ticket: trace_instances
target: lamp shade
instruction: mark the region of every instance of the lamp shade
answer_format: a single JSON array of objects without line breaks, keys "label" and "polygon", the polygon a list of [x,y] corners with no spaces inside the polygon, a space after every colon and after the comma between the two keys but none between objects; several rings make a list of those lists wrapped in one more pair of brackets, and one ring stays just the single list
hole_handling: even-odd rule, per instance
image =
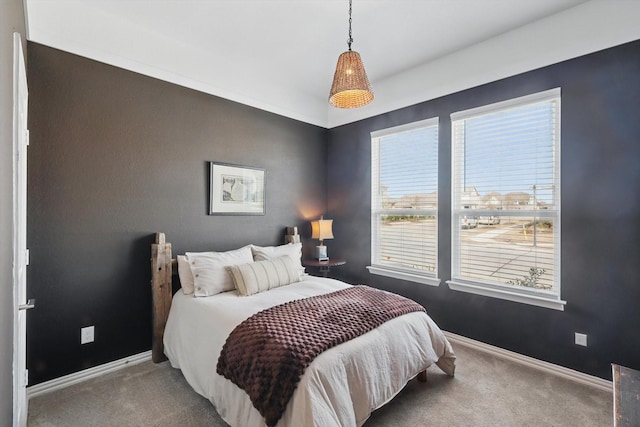
[{"label": "lamp shade", "polygon": [[326,239],[333,239],[334,237],[332,231],[332,226],[333,220],[319,219],[321,220],[317,220],[311,221],[312,231],[312,238],[322,241]]},{"label": "lamp shade", "polygon": [[357,108],[368,104],[373,101],[374,96],[360,56],[358,52],[349,50],[344,52],[339,56],[330,93],[329,101],[331,105],[340,108]]}]

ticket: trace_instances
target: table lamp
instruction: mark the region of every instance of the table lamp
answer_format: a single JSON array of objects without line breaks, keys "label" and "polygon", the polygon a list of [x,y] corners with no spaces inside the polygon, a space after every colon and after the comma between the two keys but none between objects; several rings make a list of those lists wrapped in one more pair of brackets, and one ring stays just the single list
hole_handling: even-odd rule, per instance
[{"label": "table lamp", "polygon": [[320,241],[320,245],[316,246],[315,257],[317,259],[320,261],[325,261],[329,259],[327,253],[327,247],[323,244],[323,240],[328,239],[333,239],[332,226],[333,220],[326,220],[322,217],[318,220],[311,221],[312,231],[312,239],[316,239]]}]

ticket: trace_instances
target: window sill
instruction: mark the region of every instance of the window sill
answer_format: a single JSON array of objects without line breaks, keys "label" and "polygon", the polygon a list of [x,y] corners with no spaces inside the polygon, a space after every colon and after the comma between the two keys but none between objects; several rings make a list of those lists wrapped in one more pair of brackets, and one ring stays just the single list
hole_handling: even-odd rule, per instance
[{"label": "window sill", "polygon": [[451,290],[476,294],[516,302],[537,306],[563,311],[567,302],[551,296],[535,295],[501,289],[479,284],[470,284],[458,281],[450,280],[446,282]]},{"label": "window sill", "polygon": [[376,266],[367,266],[367,268],[371,274],[380,275],[397,279],[405,280],[415,282],[432,286],[436,286],[436,287],[440,285],[441,279],[434,277],[428,277],[423,275],[417,274],[401,271],[389,269],[384,268]]}]

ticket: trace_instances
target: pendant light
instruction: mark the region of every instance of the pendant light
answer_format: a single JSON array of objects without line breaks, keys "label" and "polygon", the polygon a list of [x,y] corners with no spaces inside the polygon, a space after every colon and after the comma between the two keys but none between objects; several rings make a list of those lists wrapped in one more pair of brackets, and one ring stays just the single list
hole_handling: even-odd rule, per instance
[{"label": "pendant light", "polygon": [[351,50],[351,45],[353,41],[351,25],[352,21],[352,0],[349,0],[349,27],[348,50],[344,52],[339,56],[330,93],[329,101],[331,105],[340,108],[357,108],[369,104],[374,98],[361,58],[358,52]]}]

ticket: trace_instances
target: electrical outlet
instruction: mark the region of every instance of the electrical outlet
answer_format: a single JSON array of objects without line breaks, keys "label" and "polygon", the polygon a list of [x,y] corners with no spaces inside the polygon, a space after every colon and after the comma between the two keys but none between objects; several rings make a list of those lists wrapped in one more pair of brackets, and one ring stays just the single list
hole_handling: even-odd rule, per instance
[{"label": "electrical outlet", "polygon": [[81,344],[85,344],[90,343],[94,341],[94,326],[91,326],[87,327],[81,328]]},{"label": "electrical outlet", "polygon": [[575,333],[575,344],[578,345],[587,347],[587,335],[585,334],[579,333]]}]

